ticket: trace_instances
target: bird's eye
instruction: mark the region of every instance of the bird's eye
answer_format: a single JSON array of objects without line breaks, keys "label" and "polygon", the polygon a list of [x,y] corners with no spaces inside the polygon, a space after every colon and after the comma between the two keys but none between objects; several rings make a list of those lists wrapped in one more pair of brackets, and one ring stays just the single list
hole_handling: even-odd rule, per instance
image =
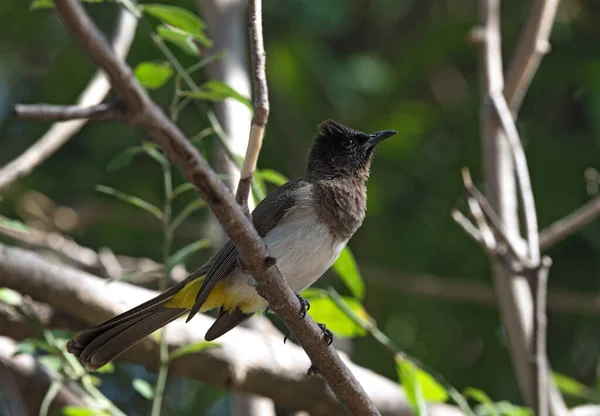
[{"label": "bird's eye", "polygon": [[351,138],[348,138],[344,140],[344,146],[347,148],[353,147],[355,143],[355,140]]}]

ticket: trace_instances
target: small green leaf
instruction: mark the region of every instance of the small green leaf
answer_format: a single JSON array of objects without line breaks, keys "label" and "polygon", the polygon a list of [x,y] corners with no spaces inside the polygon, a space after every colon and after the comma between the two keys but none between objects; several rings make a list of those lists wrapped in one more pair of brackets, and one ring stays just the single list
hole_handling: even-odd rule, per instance
[{"label": "small green leaf", "polygon": [[0,288],[0,301],[10,306],[16,307],[22,304],[23,299],[21,294],[11,289],[5,288]]},{"label": "small green leaf", "polygon": [[70,406],[66,406],[61,409],[61,415],[64,416],[107,416],[111,415],[108,412],[100,410],[85,408],[86,407]]},{"label": "small green leaf", "polygon": [[18,220],[14,220],[10,219],[0,218],[0,224],[4,227],[9,228],[15,231],[26,231],[29,229],[26,224]]},{"label": "small green leaf", "polygon": [[180,347],[172,351],[169,355],[169,361],[170,361],[182,356],[199,352],[204,350],[210,348],[218,347],[220,344],[213,342],[200,341],[202,342],[193,343],[185,346]]},{"label": "small green leaf", "polygon": [[564,394],[579,398],[588,401],[600,402],[600,392],[587,386],[572,378],[563,374],[557,372],[553,372],[553,377],[557,386]]},{"label": "small green leaf", "polygon": [[168,271],[172,270],[174,266],[185,263],[190,256],[196,252],[208,247],[210,244],[208,239],[202,239],[189,244],[183,247],[173,254],[168,258],[166,266]]},{"label": "small green leaf", "polygon": [[415,364],[398,356],[396,359],[396,370],[406,394],[408,400],[410,404],[417,416],[427,416],[427,408],[420,381],[418,376],[419,370]]},{"label": "small green leaf", "polygon": [[349,248],[345,247],[342,251],[339,257],[332,267],[333,269],[338,275],[356,298],[362,300],[364,297],[365,286],[361,275],[353,255]]},{"label": "small green leaf", "polygon": [[51,355],[47,355],[40,357],[39,360],[43,365],[49,369],[54,372],[59,373],[62,367],[62,361],[60,357],[59,356]]},{"label": "small green leaf", "polygon": [[423,393],[424,398],[428,402],[443,402],[448,401],[449,395],[446,389],[440,384],[436,381],[432,375],[425,371],[419,368],[418,371],[418,377]]},{"label": "small green leaf", "polygon": [[199,56],[200,52],[197,46],[194,42],[194,37],[188,33],[176,28],[171,27],[163,25],[159,25],[156,30],[159,37],[166,41],[170,42],[176,46],[180,49],[185,53],[192,56]]},{"label": "small green leaf", "polygon": [[259,171],[259,175],[261,179],[265,181],[273,184],[277,186],[281,186],[288,182],[288,178],[276,171],[271,169],[263,169]]},{"label": "small green leaf", "polygon": [[108,362],[108,363],[101,367],[93,371],[97,373],[104,374],[113,373],[115,369],[114,365],[112,362]]},{"label": "small green leaf", "polygon": [[237,100],[247,106],[251,110],[253,109],[250,100],[240,94],[232,88],[222,82],[216,81],[209,81],[204,84],[196,91],[183,91],[179,94],[195,99],[215,102],[219,102],[227,98],[232,98]]},{"label": "small green leaf", "polygon": [[[534,416],[534,412],[530,409],[525,407],[518,406],[505,401],[494,403],[494,408],[500,415],[505,416]],[[477,414],[482,414],[487,416],[490,414],[486,413],[487,408],[484,409],[483,412],[478,408],[476,408]]]},{"label": "small green leaf", "polygon": [[188,182],[184,182],[186,183],[181,184],[176,187],[175,188],[173,192],[173,198],[175,198],[184,193],[190,190],[195,190],[195,189],[194,185]]},{"label": "small green leaf", "polygon": [[146,380],[140,379],[134,379],[132,383],[132,387],[142,396],[147,399],[150,400],[153,398],[155,393],[152,387]]},{"label": "small green leaf", "polygon": [[208,47],[212,46],[212,42],[207,38],[204,32],[206,25],[198,16],[184,8],[169,5],[159,4],[148,4],[140,6],[140,9],[165,23],[182,31],[183,32],[193,36],[198,41],[205,46]]},{"label": "small green leaf", "polygon": [[489,396],[483,391],[479,389],[471,387],[467,387],[463,392],[463,395],[468,398],[471,398],[482,404],[490,416],[500,416],[500,415],[495,407],[493,402]]},{"label": "small green leaf", "polygon": [[143,146],[132,146],[126,148],[122,151],[118,153],[108,162],[107,167],[107,171],[112,171],[117,170],[129,165],[132,159],[137,155],[143,152]]},{"label": "small green leaf", "polygon": [[152,214],[159,219],[162,219],[163,214],[161,210],[157,207],[137,197],[124,193],[113,188],[102,185],[97,185],[96,188],[98,191],[114,197],[124,202],[142,209]]},{"label": "small green leaf", "polygon": [[[324,291],[316,289],[307,289],[300,294],[310,302],[310,314],[316,322],[327,322],[327,328],[335,334],[335,336],[342,338],[357,337],[366,335],[365,329],[358,325],[339,308],[329,297]],[[352,309],[354,313],[366,320],[370,319],[367,313],[361,304],[355,299],[348,297],[341,297],[347,306]]]},{"label": "small green leaf", "polygon": [[157,148],[157,146],[152,143],[146,142],[145,141],[142,146],[145,153],[156,161],[162,166],[166,167],[169,163],[169,161]]},{"label": "small green leaf", "polygon": [[205,200],[198,198],[189,202],[173,220],[170,225],[170,231],[173,232],[178,229],[178,228],[191,214],[200,209],[206,206]]},{"label": "small green leaf", "polygon": [[[54,8],[55,6],[54,1],[52,0],[34,0],[31,4],[30,9],[32,10],[36,10],[50,8]],[[100,3],[106,0],[80,0],[81,2],[86,3]]]},{"label": "small green leaf", "polygon": [[16,348],[12,356],[16,356],[21,354],[25,354],[34,355],[37,350],[35,343],[31,341],[33,340],[24,340],[18,343],[17,342]]},{"label": "small green leaf", "polygon": [[169,62],[143,62],[137,65],[134,72],[136,78],[141,84],[141,85],[147,89],[157,89],[163,86],[172,76],[174,71]]}]

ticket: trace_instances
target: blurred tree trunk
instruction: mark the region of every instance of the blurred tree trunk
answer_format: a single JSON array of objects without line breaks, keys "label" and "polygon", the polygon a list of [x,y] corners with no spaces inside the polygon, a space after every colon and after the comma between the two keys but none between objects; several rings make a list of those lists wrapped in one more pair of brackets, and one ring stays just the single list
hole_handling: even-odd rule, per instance
[{"label": "blurred tree trunk", "polygon": [[[247,45],[247,3],[243,0],[200,0],[198,4],[207,23],[210,36],[213,41],[213,52],[226,51],[223,56],[209,65],[208,70],[211,79],[218,80],[231,87],[243,96],[251,97],[251,85],[248,72]],[[246,106],[234,99],[228,99],[214,104],[214,112],[227,137],[229,147],[235,156],[244,157],[248,141],[252,115]],[[275,416],[275,404],[269,399],[254,395],[233,393],[233,416]],[[213,166],[217,172],[230,176],[226,182],[235,194],[240,176],[240,172],[235,162],[230,159],[222,145],[216,147]],[[218,221],[212,215],[209,227],[211,239],[217,248],[223,244],[227,237]],[[270,323],[266,318],[257,316],[241,325],[248,328],[259,330]],[[248,202],[250,212],[255,207],[251,192]]]}]

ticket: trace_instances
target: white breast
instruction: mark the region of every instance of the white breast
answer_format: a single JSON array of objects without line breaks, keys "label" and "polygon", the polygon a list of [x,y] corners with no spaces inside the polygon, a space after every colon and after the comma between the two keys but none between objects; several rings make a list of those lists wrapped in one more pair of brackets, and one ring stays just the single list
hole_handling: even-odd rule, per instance
[{"label": "white breast", "polygon": [[301,203],[288,213],[281,223],[267,234],[264,239],[269,249],[270,255],[276,259],[280,272],[294,291],[298,292],[313,284],[336,260],[348,241],[337,241],[331,234],[326,226],[319,221],[311,205]]},{"label": "white breast", "polygon": [[[269,249],[269,255],[276,259],[276,263],[282,275],[295,292],[300,292],[314,283],[336,260],[348,241],[340,241],[332,236],[326,225],[320,222],[309,198],[312,191],[308,186],[296,195],[297,201],[295,205],[276,226],[263,238]],[[228,289],[229,295],[246,304],[246,310],[258,311],[267,307],[267,302],[257,294],[256,289],[257,283],[251,275],[239,275],[230,280]]]}]

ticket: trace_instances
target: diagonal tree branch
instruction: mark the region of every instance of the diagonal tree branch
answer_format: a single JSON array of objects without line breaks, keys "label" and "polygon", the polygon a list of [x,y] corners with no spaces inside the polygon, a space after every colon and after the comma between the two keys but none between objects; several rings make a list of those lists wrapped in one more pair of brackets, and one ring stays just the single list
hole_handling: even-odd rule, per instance
[{"label": "diagonal tree branch", "polygon": [[308,354],[314,366],[328,383],[333,392],[349,411],[360,414],[380,414],[356,379],[341,360],[333,348],[325,344],[321,338],[321,330],[311,318],[298,320],[299,302],[277,269],[276,260],[269,257],[266,246],[233,197],[194,147],[189,143],[181,132],[150,99],[145,91],[136,81],[130,68],[111,51],[104,38],[76,0],[55,0],[56,9],[64,25],[97,65],[106,72],[126,109],[128,122],[140,124],[163,149],[172,161],[178,166],[207,202],[215,215],[221,222],[238,250],[244,264],[259,283],[272,309],[283,321]]},{"label": "diagonal tree branch", "polygon": [[123,118],[123,111],[119,108],[118,104],[99,104],[88,107],[74,106],[65,106],[45,104],[21,105],[14,106],[13,112],[13,116],[19,120],[28,121],[46,120],[63,121],[78,119],[85,119],[99,121],[121,119]]},{"label": "diagonal tree branch", "polygon": [[554,22],[559,0],[533,0],[529,19],[525,28],[521,35],[516,52],[511,61],[506,80],[506,85],[504,89],[504,93],[510,109],[516,119],[523,100],[544,55],[550,51],[549,37]]},{"label": "diagonal tree branch", "polygon": [[[60,123],[55,123],[40,139],[17,158],[0,169],[0,190],[6,188],[16,180],[28,174],[36,167],[42,163],[63,145],[87,123],[87,118]],[[122,58],[127,55],[134,37],[138,20],[123,8],[120,12],[119,20],[112,46],[116,55]],[[77,106],[84,108],[100,104],[109,91],[110,84],[105,74],[98,70],[79,98]]]}]

